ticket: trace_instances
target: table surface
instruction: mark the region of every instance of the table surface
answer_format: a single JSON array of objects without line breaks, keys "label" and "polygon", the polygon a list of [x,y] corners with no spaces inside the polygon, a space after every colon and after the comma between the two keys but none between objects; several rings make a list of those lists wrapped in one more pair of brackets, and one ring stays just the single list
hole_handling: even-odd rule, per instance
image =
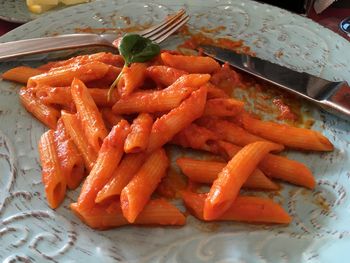
[{"label": "table surface", "polygon": [[[350,7],[346,4],[345,6],[338,3],[335,5],[330,7],[320,14],[316,14],[313,8],[310,9],[307,15],[308,17],[326,27],[334,31],[346,39],[350,41],[350,35],[346,34],[339,29],[339,23],[344,19],[350,16]],[[20,24],[4,21],[0,19],[0,36],[21,25]],[[342,1],[345,3],[347,1]]]}]

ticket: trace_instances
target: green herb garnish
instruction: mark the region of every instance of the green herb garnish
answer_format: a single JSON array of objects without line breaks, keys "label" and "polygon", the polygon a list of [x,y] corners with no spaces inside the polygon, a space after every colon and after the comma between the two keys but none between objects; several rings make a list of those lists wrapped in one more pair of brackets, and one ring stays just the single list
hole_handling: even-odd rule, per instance
[{"label": "green herb garnish", "polygon": [[[145,62],[150,60],[156,56],[160,53],[160,46],[154,43],[150,40],[137,34],[126,34],[121,40],[118,47],[119,51],[125,62],[123,69],[126,67],[129,67],[131,63],[139,62],[140,63]],[[108,99],[110,102],[112,95],[113,91],[120,79],[124,71],[122,70],[116,79],[112,84],[109,89],[108,94]]]}]

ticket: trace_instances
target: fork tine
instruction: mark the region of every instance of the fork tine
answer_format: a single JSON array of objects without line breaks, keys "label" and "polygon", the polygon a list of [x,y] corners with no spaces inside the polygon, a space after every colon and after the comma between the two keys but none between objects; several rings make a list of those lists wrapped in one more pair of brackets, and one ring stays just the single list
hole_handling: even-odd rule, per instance
[{"label": "fork tine", "polygon": [[181,18],[180,20],[173,24],[165,30],[149,38],[153,41],[159,44],[180,28],[185,24],[187,23],[190,18],[187,14],[186,16]]},{"label": "fork tine", "polygon": [[166,25],[170,24],[179,18],[184,14],[185,14],[185,10],[184,9],[180,9],[178,13],[177,13],[173,16],[168,19],[166,19],[160,23],[153,26],[144,30],[139,32],[139,34],[145,37],[149,37],[154,32],[159,32],[159,30],[162,30]]}]

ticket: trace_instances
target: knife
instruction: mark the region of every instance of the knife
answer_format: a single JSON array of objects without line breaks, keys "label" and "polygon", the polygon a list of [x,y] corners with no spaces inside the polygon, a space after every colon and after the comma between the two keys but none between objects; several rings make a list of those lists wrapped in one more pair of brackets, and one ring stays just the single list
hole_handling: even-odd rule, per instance
[{"label": "knife", "polygon": [[219,47],[207,45],[200,45],[199,48],[207,55],[214,58],[219,61],[228,63],[234,67],[255,76],[260,79],[264,80],[292,93],[300,96],[312,102],[327,111],[346,120],[350,120],[350,88],[346,81],[333,82],[302,72],[298,72],[271,62],[255,57],[243,54],[238,54],[231,50]]}]

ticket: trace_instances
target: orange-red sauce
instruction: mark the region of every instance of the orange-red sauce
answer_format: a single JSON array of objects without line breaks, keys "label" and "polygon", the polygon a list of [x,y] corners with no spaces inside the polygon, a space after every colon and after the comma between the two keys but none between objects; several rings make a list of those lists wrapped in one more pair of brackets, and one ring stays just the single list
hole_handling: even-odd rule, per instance
[{"label": "orange-red sauce", "polygon": [[204,44],[213,45],[223,47],[232,50],[239,53],[243,53],[251,55],[256,55],[250,49],[250,47],[244,45],[244,42],[241,40],[234,40],[227,38],[211,38],[203,33],[216,33],[226,28],[224,26],[213,28],[214,29],[201,28],[200,32],[191,33],[188,26],[184,26],[178,31],[181,37],[187,38],[183,44],[179,45],[179,48],[196,49],[199,45]]},{"label": "orange-red sauce", "polygon": [[92,33],[96,34],[109,33],[116,33],[116,38],[117,38],[119,34],[120,37],[122,33],[128,33],[140,31],[145,29],[149,27],[149,25],[134,25],[136,26],[132,26],[121,28],[110,28],[106,27],[96,28],[89,27],[81,28],[75,28],[75,32],[78,33]]},{"label": "orange-red sauce", "polygon": [[[260,115],[268,116],[295,126],[302,126],[308,128],[312,126],[314,121],[302,111],[302,106],[300,100],[287,93],[280,90],[271,84],[262,82],[248,75],[232,69],[228,64],[224,64],[220,71],[213,74],[211,81],[213,84],[222,89],[228,94],[243,100],[247,102],[247,108]],[[178,30],[178,34],[185,39],[183,43],[178,46],[178,50],[187,49],[195,49],[201,44],[207,44],[214,45],[230,49],[238,53],[243,53],[251,55],[256,55],[248,46],[244,45],[244,41],[239,39],[219,38],[210,37],[205,33],[218,33],[226,29],[225,25],[212,28],[203,27],[194,33],[190,31],[189,27],[186,25]],[[119,34],[127,32],[133,32],[142,30],[150,26],[148,24],[131,26],[130,19],[126,17],[122,17],[127,27],[123,28],[77,28],[76,32],[93,33],[113,32]],[[277,55],[282,57],[282,53]]]},{"label": "orange-red sauce", "polygon": [[297,117],[296,114],[294,114],[289,106],[285,104],[285,102],[280,98],[276,98],[272,100],[274,101],[273,102],[277,107],[280,112],[279,116],[277,118],[281,120],[297,121]]},{"label": "orange-red sauce", "polygon": [[[214,85],[224,90],[229,95],[240,99],[247,102],[247,109],[252,111],[258,115],[263,116],[269,116],[270,118],[296,126],[301,126],[306,128],[310,128],[314,121],[303,111],[301,101],[292,95],[287,93],[268,83],[263,82],[245,73],[233,70],[226,62],[219,71],[213,74],[211,81]],[[248,46],[245,46],[243,41],[226,38],[211,38],[204,33],[218,33],[226,28],[222,26],[214,28],[201,28],[200,32],[192,33],[187,25],[179,30],[179,35],[187,39],[177,48],[181,51],[191,49],[195,49],[202,44],[208,44],[223,47],[234,51],[238,53],[244,53],[250,55],[255,55]],[[283,52],[279,52],[276,56],[283,56]]]},{"label": "orange-red sauce", "polygon": [[176,198],[180,198],[181,196],[180,192],[186,189],[187,185],[186,181],[184,177],[178,174],[174,168],[170,167],[167,174],[160,183],[157,188],[157,194],[158,194],[166,198],[171,198],[169,199]]},{"label": "orange-red sauce", "polygon": [[312,126],[313,121],[303,110],[301,100],[292,95],[287,93],[271,84],[258,80],[251,76],[245,73],[239,72],[233,69],[227,64],[225,63],[220,70],[214,73],[210,81],[216,86],[224,90],[229,95],[237,98],[246,102],[246,108],[259,116],[268,116],[272,119],[281,121],[296,126],[302,126],[308,128]]}]

